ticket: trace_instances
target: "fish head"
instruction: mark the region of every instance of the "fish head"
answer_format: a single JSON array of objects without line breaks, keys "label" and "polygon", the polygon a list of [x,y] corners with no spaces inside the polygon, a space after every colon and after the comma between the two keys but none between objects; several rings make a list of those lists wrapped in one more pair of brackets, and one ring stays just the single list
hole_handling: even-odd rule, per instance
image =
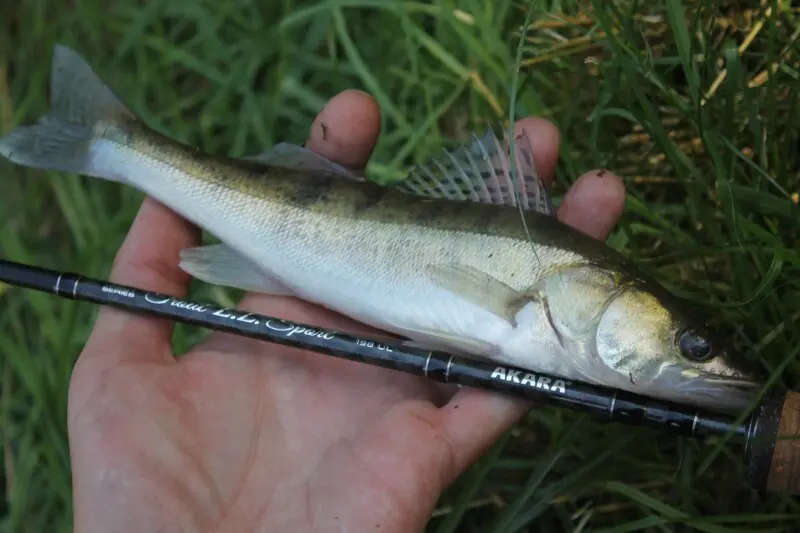
[{"label": "fish head", "polygon": [[622,289],[609,302],[601,316],[596,329],[596,347],[598,355],[608,367],[612,368],[630,381],[633,390],[660,398],[717,409],[736,410],[746,407],[758,385],[752,373],[745,369],[745,365],[726,343],[711,331],[704,322],[685,312],[684,307],[668,294],[634,285]]}]

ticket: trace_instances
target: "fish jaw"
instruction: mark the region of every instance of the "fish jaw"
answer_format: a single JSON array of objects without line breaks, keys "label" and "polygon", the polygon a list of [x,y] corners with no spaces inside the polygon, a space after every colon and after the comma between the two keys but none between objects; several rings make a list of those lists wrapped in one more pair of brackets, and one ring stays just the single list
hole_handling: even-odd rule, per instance
[{"label": "fish jaw", "polygon": [[691,404],[717,411],[739,412],[753,404],[761,387],[759,383],[750,377],[721,376],[716,374],[705,372],[695,372],[687,373],[685,369],[678,364],[664,367],[659,374],[648,386],[655,395],[683,404]]}]

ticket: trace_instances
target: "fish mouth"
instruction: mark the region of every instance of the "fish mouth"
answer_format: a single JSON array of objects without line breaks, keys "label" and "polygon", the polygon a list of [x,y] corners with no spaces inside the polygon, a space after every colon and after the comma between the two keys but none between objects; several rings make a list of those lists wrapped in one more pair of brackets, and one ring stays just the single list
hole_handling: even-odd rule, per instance
[{"label": "fish mouth", "polygon": [[714,386],[733,387],[743,389],[758,388],[761,384],[753,378],[745,376],[723,376],[707,373],[705,373],[686,380],[676,385],[680,388],[693,385],[693,379],[698,382],[707,386]]},{"label": "fish mouth", "polygon": [[758,392],[763,384],[749,375],[731,372],[729,376],[678,367],[666,367],[656,380],[659,387],[665,395],[676,401],[716,410],[733,411],[741,411],[753,403]]}]

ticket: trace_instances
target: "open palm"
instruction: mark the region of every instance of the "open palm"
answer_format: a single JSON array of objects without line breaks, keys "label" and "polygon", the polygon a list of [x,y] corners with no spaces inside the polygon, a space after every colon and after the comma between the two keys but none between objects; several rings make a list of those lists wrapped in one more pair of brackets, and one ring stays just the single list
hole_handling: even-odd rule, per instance
[{"label": "open palm", "polygon": [[[172,324],[104,307],[73,374],[69,402],[69,434],[72,458],[76,532],[113,531],[354,531],[409,532],[423,529],[442,490],[523,413],[527,405],[489,392],[465,389],[456,391],[410,375],[216,332],[178,361],[171,349]],[[190,279],[177,268],[179,250],[198,245],[199,231],[161,205],[147,198],[115,262],[111,281],[183,297]],[[314,124],[307,146],[338,162],[356,168],[364,167],[376,142],[380,119],[374,101],[362,92],[346,91],[332,100]],[[558,217],[598,238],[605,238],[622,210],[624,191],[619,179],[609,173],[589,172],[568,192]],[[248,294],[240,308],[345,331],[377,333],[342,316],[292,298]],[[558,158],[559,133],[545,120],[529,118],[517,123],[529,135],[540,172],[549,177]]]}]

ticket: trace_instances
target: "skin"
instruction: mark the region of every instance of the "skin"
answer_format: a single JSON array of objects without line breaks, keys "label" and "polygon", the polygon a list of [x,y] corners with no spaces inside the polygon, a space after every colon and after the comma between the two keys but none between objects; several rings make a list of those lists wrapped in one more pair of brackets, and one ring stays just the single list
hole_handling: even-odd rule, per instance
[{"label": "skin", "polygon": [[[171,347],[172,323],[104,307],[76,366],[70,383],[68,425],[73,474],[75,531],[80,533],[124,531],[364,531],[399,532],[422,531],[441,492],[532,405],[484,391],[445,388],[422,378],[216,332],[177,361]],[[114,263],[110,280],[181,297],[186,295],[190,278],[177,267],[178,250],[199,244],[200,231],[152,199],[146,199]],[[357,91],[346,91],[333,98],[314,123],[306,146],[350,168],[363,169],[376,143],[381,116],[372,97]],[[605,239],[624,207],[624,188],[619,178],[607,171],[589,171],[568,191],[558,218],[597,239]],[[377,332],[336,314],[292,298],[250,294],[241,303],[240,308],[331,328],[373,334]],[[544,119],[526,118],[516,125],[527,130],[538,166],[549,182],[561,147],[558,129]]]}]

